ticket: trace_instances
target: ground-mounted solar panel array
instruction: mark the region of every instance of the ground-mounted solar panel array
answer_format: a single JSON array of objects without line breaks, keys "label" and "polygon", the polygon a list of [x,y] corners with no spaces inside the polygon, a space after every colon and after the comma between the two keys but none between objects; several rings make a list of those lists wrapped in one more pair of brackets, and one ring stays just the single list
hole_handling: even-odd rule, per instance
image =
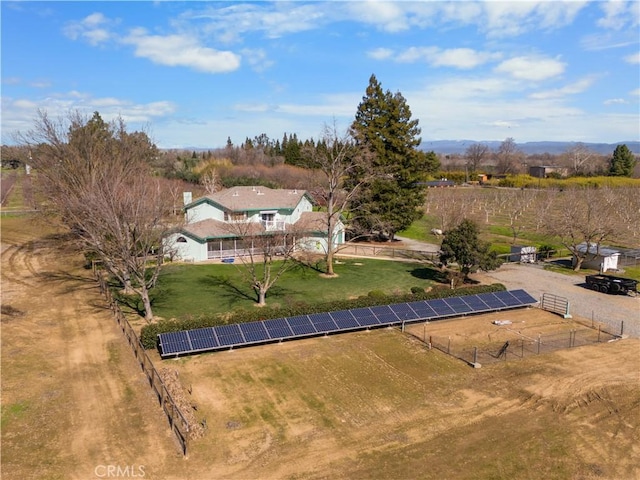
[{"label": "ground-mounted solar panel array", "polygon": [[352,309],[251,322],[240,324],[226,325],[159,334],[158,341],[161,356],[165,358],[188,354],[199,353],[306,337],[322,335],[423,321],[434,321],[454,317],[530,306],[538,302],[525,291],[521,289],[455,297]]}]

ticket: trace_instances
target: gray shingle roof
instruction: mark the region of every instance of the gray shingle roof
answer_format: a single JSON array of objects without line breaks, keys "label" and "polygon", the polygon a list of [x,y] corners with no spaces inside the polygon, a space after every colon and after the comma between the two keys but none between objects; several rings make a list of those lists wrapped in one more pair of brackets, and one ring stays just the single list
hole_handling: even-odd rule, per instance
[{"label": "gray shingle roof", "polygon": [[274,189],[260,186],[237,186],[214,193],[198,199],[194,203],[199,203],[206,199],[210,200],[227,210],[232,211],[270,210],[285,209],[294,209],[305,195],[311,202],[311,198],[305,190]]}]

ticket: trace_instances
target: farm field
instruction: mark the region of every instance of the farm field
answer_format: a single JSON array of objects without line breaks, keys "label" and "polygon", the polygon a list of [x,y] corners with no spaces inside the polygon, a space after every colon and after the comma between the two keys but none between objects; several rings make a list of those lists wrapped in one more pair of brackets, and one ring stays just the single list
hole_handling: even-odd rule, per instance
[{"label": "farm field", "polygon": [[[188,458],[182,458],[167,423],[133,356],[78,254],[59,246],[59,237],[28,217],[2,218],[2,477],[9,479],[42,478],[74,479],[103,478],[108,466],[126,468],[153,479],[260,479],[535,478],[634,479],[640,475],[637,459],[640,454],[640,390],[638,382],[640,339],[631,339],[568,350],[472,369],[462,362],[427,347],[416,338],[393,328],[339,335],[163,361],[155,358],[156,367],[177,370],[186,393],[197,408],[193,413],[208,425],[204,437],[191,441]],[[527,309],[526,325],[553,324],[559,317],[534,309]],[[464,329],[451,320],[438,326],[461,335]],[[490,323],[491,315],[466,324]]]}]

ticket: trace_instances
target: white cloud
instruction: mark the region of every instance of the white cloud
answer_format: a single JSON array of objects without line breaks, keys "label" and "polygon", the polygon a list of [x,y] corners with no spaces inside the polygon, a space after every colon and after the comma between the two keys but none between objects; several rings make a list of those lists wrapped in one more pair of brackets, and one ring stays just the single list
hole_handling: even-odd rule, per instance
[{"label": "white cloud", "polygon": [[146,34],[146,29],[138,28],[133,30],[122,41],[135,47],[135,56],[146,58],[157,64],[169,66],[182,66],[191,68],[195,70],[210,73],[221,73],[233,71],[240,67],[240,57],[232,52],[228,51],[221,51],[200,45],[197,39],[189,36],[176,34],[164,36]]},{"label": "white cloud", "polygon": [[192,28],[196,25],[207,35],[215,35],[218,41],[229,43],[239,41],[242,34],[250,32],[262,32],[267,38],[278,38],[284,35],[318,28],[325,23],[326,13],[336,9],[318,8],[317,4],[301,4],[286,2],[265,2],[256,4],[235,4],[222,8],[208,5],[200,9],[195,8],[181,14],[175,21],[179,25],[185,24],[185,28]]},{"label": "white cloud", "polygon": [[566,64],[555,59],[547,58],[540,56],[523,56],[512,58],[504,61],[497,66],[495,72],[508,74],[514,78],[522,80],[541,81],[561,75],[564,71]]},{"label": "white cloud", "polygon": [[471,69],[493,60],[497,60],[501,58],[503,54],[497,53],[479,51],[467,48],[442,49],[434,46],[426,47],[410,47],[402,51],[398,52],[385,48],[378,48],[370,51],[366,54],[371,58],[378,60],[383,60],[392,59],[397,62],[406,63],[411,63],[423,61],[437,67],[451,67],[461,69]]},{"label": "white cloud", "polygon": [[262,32],[266,38],[278,38],[288,34],[318,29],[328,24],[349,21],[372,26],[387,33],[401,33],[413,28],[425,29],[430,28],[437,29],[473,25],[491,37],[502,37],[513,36],[537,29],[548,30],[560,28],[571,23],[588,2],[580,1],[488,1],[484,2],[396,1],[357,1],[311,2],[265,2],[237,4],[222,8],[208,5],[202,8],[195,7],[176,18],[176,23],[192,27],[197,24],[206,34],[214,34],[219,41],[230,42],[240,41],[243,35],[252,32]]},{"label": "white cloud", "polygon": [[632,96],[640,96],[640,88],[633,90],[630,92],[628,93]]},{"label": "white cloud", "polygon": [[411,5],[400,2],[391,2],[373,1],[347,2],[345,4],[349,13],[358,21],[363,23],[375,25],[380,29],[392,33],[404,31],[409,29],[411,23],[408,17],[411,13]]},{"label": "white cloud", "polygon": [[51,84],[49,81],[43,80],[39,80],[41,81],[34,81],[29,83],[30,86],[34,88],[47,88],[51,86]]},{"label": "white cloud", "polygon": [[541,99],[562,98],[567,96],[581,93],[588,89],[595,81],[595,76],[589,76],[560,88],[556,89],[532,93],[529,98],[536,99]]},{"label": "white cloud", "polygon": [[624,61],[631,64],[640,64],[640,52],[636,52],[638,53],[631,54],[624,57]]},{"label": "white cloud", "polygon": [[145,103],[135,103],[128,100],[111,97],[94,97],[90,94],[76,91],[65,92],[38,99],[10,98],[2,97],[2,142],[7,142],[12,134],[19,131],[25,132],[33,128],[38,109],[45,111],[52,118],[65,118],[70,111],[77,111],[84,114],[90,115],[95,111],[99,111],[103,119],[107,121],[120,117],[125,121],[130,129],[140,129],[153,120],[158,120],[166,117],[174,113],[175,107],[173,103],[168,101],[161,101]]},{"label": "white cloud", "polygon": [[112,38],[111,33],[108,28],[118,22],[113,21],[104,16],[102,13],[96,12],[84,18],[83,20],[67,23],[63,29],[65,35],[73,40],[82,39],[86,41],[91,45],[95,46],[106,42]]},{"label": "white cloud", "polygon": [[432,64],[435,66],[447,66],[465,69],[473,68],[492,60],[500,58],[501,54],[486,52],[482,52],[467,48],[457,48],[455,49],[447,49],[436,52],[432,60]]},{"label": "white cloud", "polygon": [[522,1],[488,1],[482,3],[484,10],[484,15],[477,19],[478,26],[491,37],[503,37],[516,36],[537,29],[548,30],[562,27],[572,23],[578,13],[588,3],[575,1],[570,2],[548,1],[528,2]]},{"label": "white cloud", "polygon": [[620,30],[629,26],[637,26],[640,21],[640,4],[636,1],[631,1],[627,2],[618,0],[600,1],[599,5],[603,12],[604,16],[597,21],[597,25],[605,29]]},{"label": "white cloud", "polygon": [[268,58],[266,52],[262,49],[243,49],[241,53],[243,57],[255,72],[262,72],[268,69],[273,66],[274,62]]},{"label": "white cloud", "polygon": [[621,98],[614,98],[612,99],[608,99],[603,102],[604,105],[626,104],[627,104],[627,101]]},{"label": "white cloud", "polygon": [[377,48],[367,52],[367,56],[373,59],[378,60],[385,60],[392,57],[394,53],[393,49],[385,48]]}]

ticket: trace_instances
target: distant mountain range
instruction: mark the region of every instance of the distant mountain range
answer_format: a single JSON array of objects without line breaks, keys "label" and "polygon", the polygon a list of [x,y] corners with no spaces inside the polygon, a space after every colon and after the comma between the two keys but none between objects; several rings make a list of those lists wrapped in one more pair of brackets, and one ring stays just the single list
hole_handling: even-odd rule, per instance
[{"label": "distant mountain range", "polygon": [[[445,155],[458,154],[464,154],[466,149],[473,144],[479,143],[486,144],[493,151],[497,151],[503,141],[450,140],[428,141],[423,141],[420,148],[425,151],[433,151],[436,153]],[[549,153],[553,155],[562,154],[578,143],[576,142],[562,142],[543,141],[537,142],[516,143],[518,149],[528,155]],[[611,155],[618,145],[625,144],[635,155],[640,155],[640,142],[636,141],[628,141],[610,144],[604,143],[582,143],[585,147],[598,154],[607,155]]]}]

